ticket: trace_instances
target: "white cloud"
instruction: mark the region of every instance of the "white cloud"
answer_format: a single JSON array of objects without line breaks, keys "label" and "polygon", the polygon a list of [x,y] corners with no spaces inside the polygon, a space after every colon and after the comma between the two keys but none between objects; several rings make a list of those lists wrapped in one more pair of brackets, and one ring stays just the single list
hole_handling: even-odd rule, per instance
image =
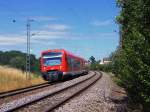
[{"label": "white cloud", "polygon": [[42,30],[44,31],[39,31],[38,35],[42,35],[55,36],[61,36],[67,34],[67,32],[61,31],[48,31],[44,30],[46,31]]},{"label": "white cloud", "polygon": [[22,44],[26,42],[26,38],[21,35],[0,35],[0,45],[11,45]]},{"label": "white cloud", "polygon": [[[48,31],[44,30],[46,31],[42,30],[44,31],[40,31],[36,34],[35,32],[35,34],[32,38],[36,40],[43,40],[54,39],[65,38],[65,36],[69,33],[62,31]],[[36,32],[38,31],[33,31]]]},{"label": "white cloud", "polygon": [[96,20],[91,23],[93,26],[108,26],[112,24],[114,22],[112,20],[108,20],[102,21]]},{"label": "white cloud", "polygon": [[69,30],[70,28],[70,27],[64,24],[51,24],[47,25],[44,27],[50,30],[61,30],[59,31]]},{"label": "white cloud", "polygon": [[56,17],[48,16],[31,16],[30,19],[32,19],[36,21],[48,21],[57,20],[57,18]]},{"label": "white cloud", "polygon": [[40,44],[45,45],[56,45],[56,43],[55,42],[51,40],[47,41],[35,40],[31,40],[31,44],[35,44],[38,45],[38,44],[42,45]]},{"label": "white cloud", "polygon": [[[35,32],[39,32],[34,34],[36,35],[32,36],[31,37],[31,43],[35,44],[39,44],[37,43],[41,44],[46,42],[46,43],[50,45],[54,45],[55,44],[54,41],[51,40],[58,39],[62,39],[66,38],[66,37],[68,34],[68,32],[62,31],[51,31],[44,30],[40,31],[32,31]],[[22,34],[4,34],[2,35],[1,33],[0,38],[0,44],[1,46],[5,46],[16,45],[25,44],[27,40],[26,41],[26,37],[25,32],[20,33]]]}]

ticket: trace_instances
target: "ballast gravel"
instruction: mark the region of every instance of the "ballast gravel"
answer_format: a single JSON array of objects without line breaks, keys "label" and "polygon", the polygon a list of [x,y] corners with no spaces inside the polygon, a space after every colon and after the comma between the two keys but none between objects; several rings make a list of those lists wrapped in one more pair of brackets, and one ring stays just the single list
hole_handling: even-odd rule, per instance
[{"label": "ballast gravel", "polygon": [[4,104],[0,105],[0,112],[3,112],[8,111],[8,110],[18,106],[20,106],[28,102],[33,101],[38,98],[41,98],[50,94],[63,88],[67,87],[76,83],[83,80],[88,78],[94,75],[93,71],[92,73],[91,71],[88,75],[77,78],[70,81],[67,81],[63,83],[62,84],[61,86],[54,88],[50,90],[48,90],[42,91],[33,95],[27,96],[25,96],[25,97],[18,100],[19,99],[6,103],[2,103]]},{"label": "ballast gravel", "polygon": [[73,98],[66,103],[60,107],[54,110],[56,112],[118,112],[116,107],[115,103],[110,100],[111,91],[113,84],[112,80],[111,80],[110,76],[105,73],[103,73],[103,75],[101,79],[90,88],[89,88],[85,91],[79,95]]},{"label": "ballast gravel", "polygon": [[9,96],[5,98],[0,98],[0,105],[4,104],[5,102],[5,104],[14,100],[20,99],[25,97],[26,96],[27,96],[38,93],[39,92],[44,91],[48,89],[51,89],[56,87],[61,86],[61,81],[60,83],[56,83],[53,85],[54,84],[49,84],[49,86],[40,88],[33,90],[25,92],[20,94]]},{"label": "ballast gravel", "polygon": [[89,85],[101,76],[97,75],[95,75],[95,76],[91,78],[91,79],[77,85],[73,87],[69,88],[66,90],[62,92],[60,92],[56,94],[53,96],[52,96],[45,98],[45,99],[33,104],[34,105],[27,106],[27,107],[20,110],[19,112],[32,112],[30,111],[35,112],[46,112],[50,110],[48,109],[55,107],[55,105],[60,103],[60,102],[64,101],[72,96],[72,95],[86,87],[88,86],[86,85]]}]

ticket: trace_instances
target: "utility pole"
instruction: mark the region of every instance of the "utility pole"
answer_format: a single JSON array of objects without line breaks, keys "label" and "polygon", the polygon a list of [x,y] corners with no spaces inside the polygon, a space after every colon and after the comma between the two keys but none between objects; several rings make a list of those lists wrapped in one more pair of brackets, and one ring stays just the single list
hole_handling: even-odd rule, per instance
[{"label": "utility pole", "polygon": [[31,65],[30,54],[30,35],[31,37],[30,32],[31,25],[30,22],[34,21],[31,19],[27,19],[27,25],[26,23],[27,31],[27,49],[26,53],[27,51],[26,56],[26,78],[31,79],[31,74],[30,73],[31,69]]}]

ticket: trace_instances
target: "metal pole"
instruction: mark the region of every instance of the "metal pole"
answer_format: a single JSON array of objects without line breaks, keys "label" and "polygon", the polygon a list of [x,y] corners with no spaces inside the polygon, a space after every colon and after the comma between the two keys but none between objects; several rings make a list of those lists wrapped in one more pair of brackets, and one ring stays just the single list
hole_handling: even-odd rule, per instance
[{"label": "metal pole", "polygon": [[27,21],[27,25],[26,23],[27,31],[27,48],[26,51],[27,49],[26,54],[26,78],[28,78],[28,19]]},{"label": "metal pole", "polygon": [[31,20],[27,19],[27,47],[26,60],[26,78],[30,79],[30,21]]},{"label": "metal pole", "polygon": [[31,70],[30,66],[31,68],[30,64],[31,66],[30,53],[30,19],[29,21],[28,34],[28,39],[29,37],[28,41],[29,39],[28,43],[29,51],[28,49],[29,54],[28,52],[29,56],[29,79],[31,79],[31,73],[30,75]]},{"label": "metal pole", "polygon": [[31,46],[30,41],[30,36],[31,38],[30,32],[31,24],[29,23],[35,21],[33,19],[29,19],[28,17],[27,22],[27,48],[26,61],[26,77],[29,79],[31,79],[31,65],[30,52],[30,44]]}]

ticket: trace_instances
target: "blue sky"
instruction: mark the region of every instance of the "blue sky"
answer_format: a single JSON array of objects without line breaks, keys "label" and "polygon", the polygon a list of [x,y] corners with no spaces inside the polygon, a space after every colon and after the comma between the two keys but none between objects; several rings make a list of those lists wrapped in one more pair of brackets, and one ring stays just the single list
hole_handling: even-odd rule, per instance
[{"label": "blue sky", "polygon": [[[42,50],[52,49],[63,48],[71,52],[87,59],[92,55],[97,59],[101,59],[108,56],[112,52],[115,50],[118,45],[119,40],[118,27],[115,22],[115,18],[118,14],[119,10],[116,6],[115,0],[0,0],[0,50],[6,51],[11,50],[19,50],[25,52],[26,50],[26,24],[27,18],[33,19],[35,21],[31,23],[31,34],[36,34],[31,37],[31,53],[32,53],[39,57]],[[11,21],[16,20],[16,23]]]}]

